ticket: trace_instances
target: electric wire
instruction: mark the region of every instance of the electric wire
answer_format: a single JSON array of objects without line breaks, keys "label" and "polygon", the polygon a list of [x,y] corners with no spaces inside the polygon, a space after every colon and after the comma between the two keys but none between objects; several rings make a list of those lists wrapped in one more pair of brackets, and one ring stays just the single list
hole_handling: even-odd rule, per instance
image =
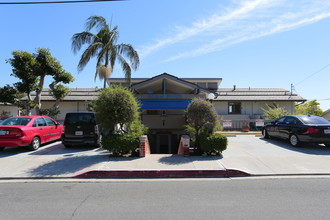
[{"label": "electric wire", "polygon": [[311,74],[310,75],[299,82],[293,85],[296,86],[300,84],[313,76],[325,69],[330,66],[330,63],[328,64],[317,71]]},{"label": "electric wire", "polygon": [[[291,90],[296,92],[297,93],[298,93],[295,86],[299,85],[300,84],[313,76],[322,71],[328,67],[330,66],[330,63],[326,65],[317,71],[311,74],[302,80],[297,83],[293,85],[291,85]],[[330,99],[330,98],[326,98],[322,99],[314,99],[317,101],[329,101]]]},{"label": "electric wire", "polygon": [[0,2],[0,5],[17,5],[22,4],[26,5],[31,4],[55,4],[72,3],[85,3],[102,2],[119,1],[124,1],[122,0],[70,0],[66,1],[46,1],[38,2],[34,1],[28,2]]}]

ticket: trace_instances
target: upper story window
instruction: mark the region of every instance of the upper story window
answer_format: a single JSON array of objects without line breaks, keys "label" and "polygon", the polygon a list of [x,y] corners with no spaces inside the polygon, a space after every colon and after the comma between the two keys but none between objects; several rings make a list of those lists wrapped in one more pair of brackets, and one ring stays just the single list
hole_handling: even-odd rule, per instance
[{"label": "upper story window", "polygon": [[241,103],[239,102],[232,102],[228,103],[228,114],[241,114]]},{"label": "upper story window", "polygon": [[218,84],[214,82],[198,82],[196,83],[199,87],[207,89],[214,90],[218,89]]},{"label": "upper story window", "polygon": [[203,82],[197,82],[197,85],[202,88],[207,88],[207,83]]},{"label": "upper story window", "polygon": [[208,89],[214,90],[218,89],[218,87],[217,83],[213,83],[209,82],[208,85]]}]

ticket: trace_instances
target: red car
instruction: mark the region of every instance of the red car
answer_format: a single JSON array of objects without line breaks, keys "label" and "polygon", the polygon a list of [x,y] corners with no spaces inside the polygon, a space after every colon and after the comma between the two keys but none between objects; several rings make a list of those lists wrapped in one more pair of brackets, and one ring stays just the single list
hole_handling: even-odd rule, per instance
[{"label": "red car", "polygon": [[41,144],[59,139],[61,138],[63,127],[60,123],[49,117],[45,116],[19,116],[17,117],[12,117],[0,122],[0,151],[7,147],[28,146],[32,150],[37,150]]}]

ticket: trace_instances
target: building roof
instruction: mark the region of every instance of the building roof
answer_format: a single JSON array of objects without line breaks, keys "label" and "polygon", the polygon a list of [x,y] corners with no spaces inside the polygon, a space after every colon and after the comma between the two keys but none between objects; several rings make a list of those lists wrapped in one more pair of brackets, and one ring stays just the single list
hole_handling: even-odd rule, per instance
[{"label": "building roof", "polygon": [[298,95],[287,90],[279,88],[221,88],[217,90],[217,92],[218,96],[213,100],[218,101],[293,101],[302,102],[307,100]]},{"label": "building roof", "polygon": [[187,93],[187,88],[188,88],[190,94],[192,92],[189,90],[197,90],[209,94],[211,91],[208,89],[203,88],[192,82],[187,81],[181,78],[165,73],[158,75],[148,79],[144,81],[139,82],[132,85],[131,88],[135,90],[136,91],[142,88],[144,88],[144,90],[149,87],[155,89],[160,90],[162,89],[163,79],[168,79],[171,83],[167,83],[166,89],[178,92],[179,92],[181,88],[181,92],[183,92],[182,90],[184,87]]},{"label": "building roof", "polygon": [[[93,100],[97,98],[99,94],[99,88],[70,88],[70,90],[69,94],[65,97],[63,101],[86,101]],[[41,93],[41,101],[54,101],[55,99],[54,97],[50,95],[50,89],[48,88],[44,88]],[[32,93],[32,100],[35,96],[35,93]],[[21,100],[27,100],[27,97],[25,97]]]}]

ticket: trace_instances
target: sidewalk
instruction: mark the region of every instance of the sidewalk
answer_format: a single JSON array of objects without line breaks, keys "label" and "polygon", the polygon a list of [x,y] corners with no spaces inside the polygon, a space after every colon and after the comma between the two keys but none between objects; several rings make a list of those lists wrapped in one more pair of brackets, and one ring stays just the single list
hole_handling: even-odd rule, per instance
[{"label": "sidewalk", "polygon": [[250,176],[249,174],[236,170],[226,169],[220,162],[221,156],[192,156],[186,157],[178,155],[160,154],[152,154],[142,158],[134,158],[110,157],[109,161],[101,163],[80,172],[72,177],[79,178],[115,178],[113,177],[122,178],[140,178],[151,177],[155,178],[174,177],[216,177]]}]

